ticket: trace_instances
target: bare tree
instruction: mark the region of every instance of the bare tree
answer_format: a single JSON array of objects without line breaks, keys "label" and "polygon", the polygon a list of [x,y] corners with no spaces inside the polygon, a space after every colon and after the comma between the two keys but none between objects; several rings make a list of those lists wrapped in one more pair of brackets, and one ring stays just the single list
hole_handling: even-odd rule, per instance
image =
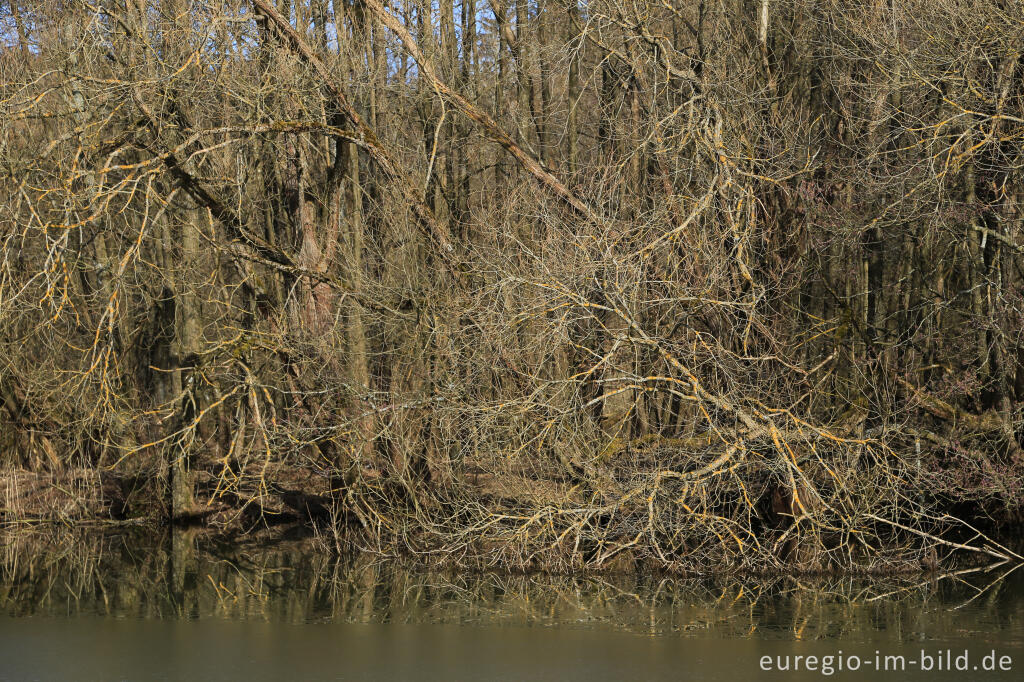
[{"label": "bare tree", "polygon": [[579,2],[167,0],[11,1],[2,5],[0,187],[0,463],[10,475],[96,481],[81,510],[229,525],[285,514],[331,525],[339,541],[484,565],[599,568],[624,558],[672,567],[906,568],[941,548],[1008,558],[1010,551],[978,541],[979,519],[998,517],[1021,502],[1024,365],[1021,228],[1022,44],[1014,3],[899,2]]}]

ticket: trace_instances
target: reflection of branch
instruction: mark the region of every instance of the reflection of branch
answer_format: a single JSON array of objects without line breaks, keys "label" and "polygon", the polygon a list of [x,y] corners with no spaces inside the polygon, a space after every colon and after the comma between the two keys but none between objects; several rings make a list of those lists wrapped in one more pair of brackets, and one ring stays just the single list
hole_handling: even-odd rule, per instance
[{"label": "reflection of branch", "polygon": [[[911,585],[900,587],[896,589],[867,598],[864,601],[868,603],[882,600],[897,594],[904,593],[924,587],[932,585],[942,580],[957,578],[961,576],[981,572],[988,572],[1006,563],[1005,559],[994,564],[978,567],[970,568],[952,572],[946,572],[936,575],[930,575],[927,579]],[[1010,572],[1021,566],[1017,565],[998,579],[1000,580]],[[965,603],[956,609],[966,605]],[[978,596],[979,595],[975,595],[972,600]]]},{"label": "reflection of branch", "polygon": [[[983,588],[981,589],[972,597],[952,610],[958,610],[968,605],[1000,583],[1009,575],[1023,566],[1024,564],[1018,563],[1013,566]],[[989,568],[994,568],[1001,564],[999,564]]]}]

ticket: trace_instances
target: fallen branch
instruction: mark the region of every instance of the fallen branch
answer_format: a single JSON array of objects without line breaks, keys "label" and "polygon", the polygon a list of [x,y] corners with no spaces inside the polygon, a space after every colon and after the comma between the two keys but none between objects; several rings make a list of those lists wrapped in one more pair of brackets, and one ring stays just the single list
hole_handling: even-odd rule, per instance
[{"label": "fallen branch", "polygon": [[1004,425],[1003,419],[997,412],[991,411],[978,415],[966,412],[916,387],[901,377],[896,377],[898,382],[913,393],[923,408],[931,414],[944,420],[968,427],[970,430],[984,433],[1003,430]]},{"label": "fallen branch", "polygon": [[995,551],[988,546],[978,547],[943,539],[931,534],[900,523],[890,519],[886,519],[873,514],[864,514],[865,518],[894,527],[919,536],[940,545],[977,553],[985,554],[1004,561],[1008,561],[1012,558],[1024,562],[1024,557],[993,541],[986,536],[959,519],[947,516],[942,519],[957,522],[972,530],[980,537],[984,538],[991,546],[1000,549],[1002,553]]}]

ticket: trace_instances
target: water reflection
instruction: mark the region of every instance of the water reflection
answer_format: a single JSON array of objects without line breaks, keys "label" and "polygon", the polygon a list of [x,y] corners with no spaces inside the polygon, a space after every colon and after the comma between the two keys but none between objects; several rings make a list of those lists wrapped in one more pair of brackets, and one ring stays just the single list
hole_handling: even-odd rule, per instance
[{"label": "water reflection", "polygon": [[437,623],[491,625],[598,627],[648,634],[713,633],[720,636],[795,639],[825,639],[881,631],[902,641],[952,632],[1021,631],[1024,626],[1024,573],[1007,566],[940,578],[904,577],[881,581],[850,578],[797,579],[793,577],[702,579],[635,575],[569,577],[565,576],[439,573],[366,554],[338,557],[315,551],[310,540],[287,540],[258,546],[209,540],[197,532],[181,531],[166,535],[65,533],[56,536],[21,533],[0,538],[0,612],[11,616],[92,614],[117,617],[194,619],[219,618],[279,622]]},{"label": "water reflection", "polygon": [[[35,535],[22,533],[0,537],[0,647],[8,657],[0,661],[0,678],[28,676],[62,678],[66,670],[33,668],[32,656],[10,656],[39,642],[78,642],[68,656],[100,651],[119,640],[118,648],[162,652],[155,658],[96,653],[96,679],[106,679],[108,661],[117,660],[129,678],[195,676],[198,669],[218,679],[244,675],[258,679],[294,678],[301,666],[336,665],[357,679],[680,679],[680,665],[695,666],[701,679],[764,676],[756,665],[760,657],[835,650],[916,654],[920,646],[997,647],[1024,666],[1024,573],[1008,566],[934,579],[907,577],[882,581],[844,578],[806,580],[789,577],[698,579],[643,575],[570,577],[527,575],[438,573],[365,554],[341,557],[316,552],[308,538],[258,545],[213,540],[185,530],[159,537],[132,533]],[[246,652],[252,669],[227,666],[222,654],[227,643]],[[75,678],[85,674],[76,661]],[[343,651],[344,663],[331,661]]]}]

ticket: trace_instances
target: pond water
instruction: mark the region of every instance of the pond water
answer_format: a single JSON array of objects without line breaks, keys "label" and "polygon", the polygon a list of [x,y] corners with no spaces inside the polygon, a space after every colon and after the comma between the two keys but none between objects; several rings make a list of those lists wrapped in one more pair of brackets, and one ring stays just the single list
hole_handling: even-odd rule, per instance
[{"label": "pond water", "polygon": [[759,578],[684,579],[642,575],[570,577],[437,573],[381,560],[370,554],[338,558],[311,551],[310,543],[297,540],[259,546],[207,541],[187,532],[159,538],[114,534],[38,538],[21,533],[0,540],[0,680],[547,680],[942,679],[1019,680],[1024,669],[1024,573],[1008,565],[956,575],[875,580],[844,578]]}]

